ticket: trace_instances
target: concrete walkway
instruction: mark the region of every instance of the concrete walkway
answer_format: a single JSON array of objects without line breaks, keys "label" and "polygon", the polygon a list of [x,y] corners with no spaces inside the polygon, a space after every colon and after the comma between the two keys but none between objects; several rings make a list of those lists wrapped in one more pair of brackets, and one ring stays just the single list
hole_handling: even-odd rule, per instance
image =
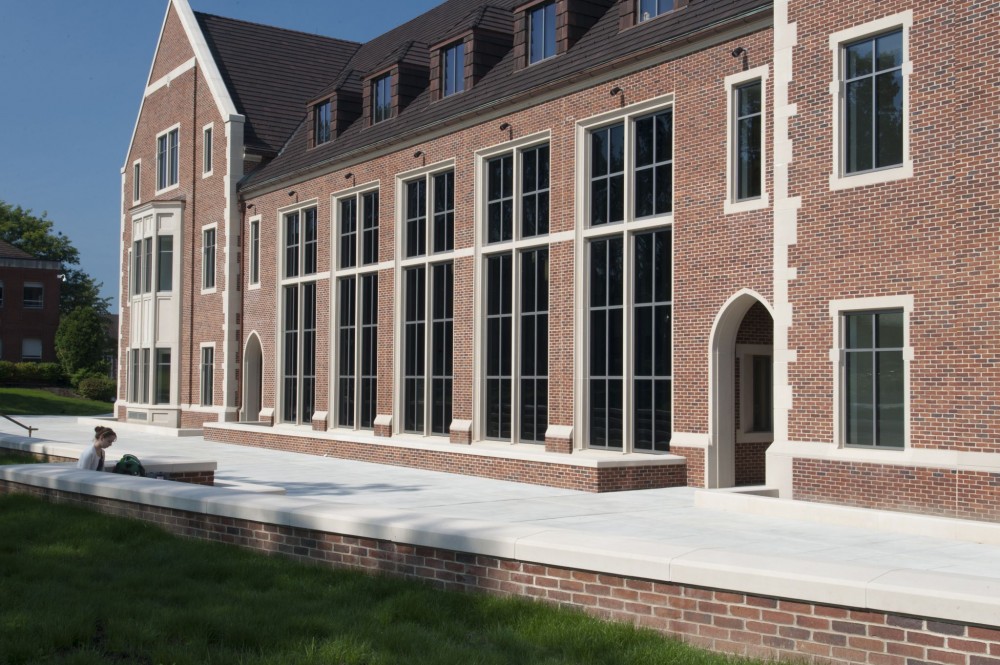
[{"label": "concrete walkway", "polygon": [[[594,494],[555,488],[209,442],[200,437],[181,437],[150,433],[147,428],[111,423],[120,437],[107,456],[113,460],[128,452],[138,456],[173,455],[217,460],[217,480],[281,486],[288,495],[324,502],[414,512],[450,518],[530,525],[600,534],[607,538],[641,539],[676,546],[800,560],[831,565],[852,564],[957,574],[1000,583],[1000,525],[889,513],[881,524],[897,525],[909,519],[909,529],[870,528],[832,523],[818,510],[799,518],[742,513],[740,501],[724,502],[725,510],[702,507],[705,503],[720,505],[715,501],[697,501],[700,492],[690,487]],[[93,433],[93,421],[67,417],[24,417],[19,420],[38,428],[36,438],[85,446]],[[836,523],[850,522],[855,514],[859,521],[876,511],[837,509]],[[0,421],[0,438],[21,437],[26,433],[7,421]],[[774,499],[755,499],[768,505],[784,503]]]}]

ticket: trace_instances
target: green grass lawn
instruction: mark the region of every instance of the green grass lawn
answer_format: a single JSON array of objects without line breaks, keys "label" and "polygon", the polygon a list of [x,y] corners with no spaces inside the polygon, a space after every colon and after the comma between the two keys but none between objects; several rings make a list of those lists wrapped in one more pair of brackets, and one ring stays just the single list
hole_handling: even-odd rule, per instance
[{"label": "green grass lawn", "polygon": [[4,449],[0,449],[0,465],[8,465],[23,464],[40,463],[41,461],[28,454]]},{"label": "green grass lawn", "polygon": [[102,402],[79,398],[62,397],[41,389],[13,388],[0,388],[0,414],[12,416],[23,415],[57,415],[92,416],[111,413],[113,409],[113,402]]},{"label": "green grass lawn", "polygon": [[146,523],[105,516],[77,507],[52,505],[24,495],[0,497],[0,661],[5,665],[25,663],[84,664],[177,664],[234,663],[244,665],[334,664],[338,665],[645,664],[710,665],[757,662],[704,653],[650,631],[598,621],[581,614],[523,600],[436,591],[425,584],[306,565],[225,545],[178,538]]}]

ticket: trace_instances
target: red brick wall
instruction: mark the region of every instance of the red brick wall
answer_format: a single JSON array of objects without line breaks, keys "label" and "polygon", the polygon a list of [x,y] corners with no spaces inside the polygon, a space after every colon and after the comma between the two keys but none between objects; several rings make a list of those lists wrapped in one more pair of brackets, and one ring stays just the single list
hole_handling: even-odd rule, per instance
[{"label": "red brick wall", "polygon": [[[911,446],[923,448],[1000,452],[1000,413],[995,406],[1000,387],[997,350],[1000,337],[1000,304],[996,249],[1000,242],[996,188],[996,128],[1000,122],[1000,107],[983,89],[997,79],[996,66],[981,54],[982,39],[1000,32],[1000,14],[995,6],[962,0],[945,3],[892,0],[875,3],[791,3],[790,20],[797,23],[798,45],[794,52],[794,72],[788,100],[798,106],[789,128],[795,155],[790,178],[790,195],[802,197],[797,237],[788,262],[799,270],[789,292],[794,309],[788,344],[799,353],[789,370],[794,400],[789,422],[790,440],[833,442],[832,367],[828,356],[833,330],[827,302],[835,299],[912,294],[916,297],[908,331],[915,356],[909,366]],[[913,65],[909,93],[909,136],[915,176],[905,180],[832,192],[827,185],[832,168],[831,52],[828,35],[906,10],[913,10],[909,55]]]},{"label": "red brick wall", "polygon": [[908,466],[895,466],[819,460],[797,459],[793,461],[794,499],[828,502],[875,509],[917,512],[942,516],[1000,522],[1000,473],[994,473]]},{"label": "red brick wall", "polygon": [[[0,266],[0,283],[3,287],[2,305],[0,311],[0,361],[22,362],[23,339],[38,339],[41,343],[41,362],[58,362],[55,347],[55,337],[60,318],[60,289],[59,270],[27,267],[13,266]],[[24,285],[27,281],[43,285],[43,303],[40,309],[23,308]]]},{"label": "red brick wall", "polygon": [[0,481],[0,494],[29,494],[56,503],[81,505],[103,513],[147,521],[175,534],[207,541],[222,542],[318,565],[359,570],[426,581],[442,589],[524,597],[582,611],[597,618],[649,628],[711,650],[764,659],[858,665],[914,665],[921,663],[996,665],[1000,662],[1000,631],[996,626],[986,627],[937,620],[684,585],[415,545],[155,507]]},{"label": "red brick wall", "polygon": [[557,455],[552,463],[386,446],[340,440],[291,435],[264,430],[250,432],[219,427],[207,426],[204,431],[206,440],[242,445],[400,466],[593,492],[603,492],[681,486],[685,485],[685,465],[598,468],[558,464],[562,455]]}]

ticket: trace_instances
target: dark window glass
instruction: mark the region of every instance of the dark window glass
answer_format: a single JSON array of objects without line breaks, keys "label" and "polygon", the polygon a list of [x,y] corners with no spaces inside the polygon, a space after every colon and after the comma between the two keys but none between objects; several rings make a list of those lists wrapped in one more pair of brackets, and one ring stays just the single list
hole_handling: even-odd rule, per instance
[{"label": "dark window glass", "polygon": [[250,242],[251,246],[250,261],[250,281],[253,285],[260,282],[260,225],[258,221],[253,221],[250,227]]},{"label": "dark window glass", "polygon": [[142,291],[142,240],[137,240],[133,242],[132,257],[132,273],[131,277],[132,287],[132,295],[139,295]]},{"label": "dark window glass", "polygon": [[669,229],[635,235],[633,327],[634,331],[633,370],[633,449],[645,451],[668,451],[671,435],[671,387],[672,382],[671,335],[672,302],[671,283],[671,237]]},{"label": "dark window glass", "polygon": [[761,82],[758,80],[739,87],[735,90],[736,124],[735,130],[736,200],[760,198],[761,194],[762,172],[762,123]]},{"label": "dark window glass", "polygon": [[201,351],[201,384],[200,389],[202,406],[210,406],[213,404],[214,382],[214,349],[211,347],[203,347]]},{"label": "dark window glass", "polygon": [[486,437],[509,440],[511,436],[512,340],[512,254],[506,253],[487,258],[486,333]]},{"label": "dark window glass", "polygon": [[363,240],[362,263],[366,265],[378,262],[379,228],[379,195],[378,190],[362,194],[362,224]]},{"label": "dark window glass", "polygon": [[175,129],[168,134],[169,152],[169,163],[168,167],[169,171],[168,185],[173,185],[178,183],[179,177],[179,157],[178,153],[179,149],[179,130]]},{"label": "dark window glass", "polygon": [[898,310],[889,311],[848,313],[844,315],[845,355],[845,443],[852,445],[901,448],[904,444],[905,427],[904,418],[904,397],[905,385],[903,351],[903,312]]},{"label": "dark window glass", "polygon": [[291,285],[284,288],[284,301],[283,324],[284,337],[283,378],[283,399],[282,422],[296,422],[298,387],[299,320],[298,309],[298,285]]},{"label": "dark window glass", "polygon": [[[145,238],[143,241],[143,293],[150,293],[152,290],[152,265],[153,243],[152,238]],[[214,234],[212,240],[212,257],[214,261]],[[213,285],[214,283],[214,272],[213,274]]]},{"label": "dark window glass", "polygon": [[317,272],[318,238],[317,213],[316,208],[311,208],[304,211],[303,217],[304,225],[304,264],[303,275],[315,274]]},{"label": "dark window glass", "polygon": [[854,173],[901,165],[903,160],[903,84],[902,67],[903,59],[902,30],[897,30],[846,45],[843,50],[844,64],[845,173]]},{"label": "dark window glass", "polygon": [[509,154],[492,159],[487,162],[487,242],[491,243],[511,240],[513,230],[513,156]]},{"label": "dark window glass", "polygon": [[155,404],[170,404],[171,357],[171,349],[156,349],[155,387]]},{"label": "dark window glass", "polygon": [[216,268],[215,263],[216,234],[214,229],[209,229],[203,232],[203,280],[202,289],[209,289],[215,287],[215,272]]},{"label": "dark window glass", "polygon": [[445,263],[432,266],[433,282],[432,302],[431,395],[431,433],[449,435],[452,416],[453,374],[453,267],[451,263]]},{"label": "dark window glass", "polygon": [[213,169],[212,153],[213,147],[213,129],[210,127],[206,127],[203,132],[203,173],[210,173]]},{"label": "dark window glass", "polygon": [[151,353],[150,349],[146,348],[141,350],[141,403],[148,404],[150,400],[150,391]]},{"label": "dark window glass", "polygon": [[157,138],[157,189],[164,189],[168,183],[168,177],[167,162],[168,158],[167,141],[167,136],[164,135]]},{"label": "dark window glass", "polygon": [[387,74],[374,81],[372,85],[372,124],[376,123],[389,119],[392,112],[392,76]]},{"label": "dark window glass", "polygon": [[640,22],[648,20],[666,12],[673,10],[675,7],[675,0],[639,0],[638,5],[639,5],[638,20]]},{"label": "dark window glass", "polygon": [[140,200],[141,192],[140,186],[141,164],[135,163],[133,170],[133,202],[137,202]]},{"label": "dark window glass", "polygon": [[299,213],[295,212],[285,215],[285,278],[296,277],[299,275],[299,248],[300,244]]},{"label": "dark window glass", "polygon": [[424,433],[424,392],[425,360],[426,300],[426,270],[423,266],[404,270],[404,367],[403,371],[404,393],[404,416],[403,429],[408,432]]},{"label": "dark window glass", "polygon": [[528,237],[547,234],[549,230],[549,145],[543,145],[524,151],[522,155],[521,236]]},{"label": "dark window glass", "polygon": [[44,287],[39,283],[25,283],[23,286],[23,307],[27,309],[41,309],[44,305]]},{"label": "dark window glass", "polygon": [[406,257],[420,256],[426,254],[426,225],[427,221],[426,214],[426,182],[423,178],[406,183],[405,229],[406,235],[405,241],[406,251]]},{"label": "dark window glass", "polygon": [[529,27],[529,64],[538,62],[555,55],[556,35],[555,2],[550,2],[530,10],[528,15]]},{"label": "dark window glass", "polygon": [[544,443],[547,428],[548,366],[548,248],[543,248],[525,252],[521,255],[520,312],[520,441]]},{"label": "dark window glass", "polygon": [[433,204],[433,252],[449,251],[453,249],[454,221],[454,174],[451,170],[449,172],[433,175],[433,182],[434,199]]},{"label": "dark window glass", "polygon": [[594,226],[623,221],[624,214],[624,125],[620,123],[591,132],[590,191],[590,225]]},{"label": "dark window glass", "polygon": [[140,399],[141,380],[140,371],[140,359],[139,350],[134,349],[129,351],[130,368],[129,371],[130,386],[129,395],[129,401],[135,403],[139,403]]},{"label": "dark window glass", "polygon": [[460,42],[445,48],[442,52],[442,86],[443,96],[449,96],[464,90],[465,76],[465,52],[464,43]]},{"label": "dark window glass", "polygon": [[168,292],[172,290],[173,247],[173,235],[162,235],[157,237],[157,285],[156,290],[159,292]]},{"label": "dark window glass", "polygon": [[311,423],[315,408],[316,358],[316,282],[307,282],[302,285],[303,298],[302,307],[303,312],[302,323],[302,374],[300,422],[307,424]]},{"label": "dark window glass", "polygon": [[340,279],[338,333],[338,425],[342,427],[353,427],[355,418],[355,399],[356,317],[356,279],[352,277]]},{"label": "dark window glass", "polygon": [[340,268],[349,268],[356,266],[357,248],[357,200],[354,196],[340,200]]},{"label": "dark window glass", "polygon": [[377,405],[378,315],[378,274],[368,274],[360,277],[362,286],[361,301],[361,334],[360,377],[361,390],[358,399],[360,405],[359,428],[373,429]]},{"label": "dark window glass", "polygon": [[635,181],[634,185],[635,207],[635,217],[639,218],[668,213],[672,211],[673,185],[672,160],[672,110],[667,110],[635,120]]},{"label": "dark window glass", "polygon": [[331,137],[331,102],[327,101],[316,105],[314,108],[314,114],[315,122],[314,126],[315,136],[315,144],[318,145],[329,141]]},{"label": "dark window glass", "polygon": [[773,427],[772,422],[772,395],[773,391],[772,384],[772,357],[765,355],[754,355],[752,359],[752,423],[751,431],[758,432],[771,432]]},{"label": "dark window glass", "polygon": [[623,446],[623,383],[624,379],[623,308],[623,237],[590,241],[589,347],[590,432],[590,447],[619,448]]}]

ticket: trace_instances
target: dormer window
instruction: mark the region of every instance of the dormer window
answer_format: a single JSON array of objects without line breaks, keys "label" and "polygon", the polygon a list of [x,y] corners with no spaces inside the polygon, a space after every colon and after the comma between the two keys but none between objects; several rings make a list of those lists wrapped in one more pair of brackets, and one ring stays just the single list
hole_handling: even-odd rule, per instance
[{"label": "dormer window", "polygon": [[329,141],[331,138],[331,101],[325,101],[314,106],[314,144],[319,145]]},{"label": "dormer window", "polygon": [[638,4],[638,22],[643,22],[651,19],[677,8],[678,4],[676,0],[637,0]]},{"label": "dormer window", "polygon": [[442,79],[441,84],[442,96],[446,97],[465,90],[465,42],[458,42],[441,49],[441,73]]},{"label": "dormer window", "polygon": [[374,124],[381,122],[390,118],[392,111],[392,74],[387,74],[372,81],[371,96],[372,101],[371,105],[372,111],[371,122]]},{"label": "dormer window", "polygon": [[528,17],[528,40],[529,44],[528,63],[533,64],[556,55],[556,2],[549,2],[537,6],[529,10]]}]

